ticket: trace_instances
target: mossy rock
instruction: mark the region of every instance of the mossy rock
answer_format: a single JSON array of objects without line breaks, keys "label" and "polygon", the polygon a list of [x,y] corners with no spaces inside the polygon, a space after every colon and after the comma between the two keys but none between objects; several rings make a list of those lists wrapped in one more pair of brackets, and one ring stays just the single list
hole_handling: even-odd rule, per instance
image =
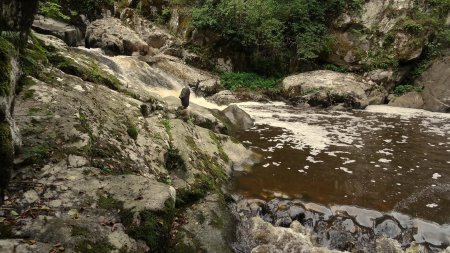
[{"label": "mossy rock", "polygon": [[175,212],[175,204],[172,200],[168,200],[165,204],[165,209],[158,211],[145,210],[139,213],[139,218],[140,220],[139,225],[131,224],[131,212],[123,212],[129,215],[121,215],[122,222],[127,228],[127,233],[133,238],[137,240],[141,240],[146,242],[147,246],[149,246],[152,253],[167,252],[170,240],[170,233]]},{"label": "mossy rock", "polygon": [[1,37],[0,38],[0,96],[8,96],[11,94],[11,90],[10,77],[12,67],[11,66],[10,62],[15,50],[14,46],[7,40]]},{"label": "mossy rock", "polygon": [[86,81],[92,82],[97,84],[104,85],[113,90],[119,90],[122,85],[120,81],[114,76],[108,73],[100,68],[93,62],[86,62],[86,65],[83,65],[68,57],[59,53],[50,52],[48,56],[49,61],[55,66],[67,74],[77,76]]},{"label": "mossy rock", "polygon": [[14,153],[14,149],[12,137],[10,128],[9,124],[5,122],[0,122],[0,160],[2,164],[0,167],[0,175],[1,173],[0,182],[0,204],[3,200],[3,192],[7,185],[9,181],[11,175],[11,171],[13,167]]}]

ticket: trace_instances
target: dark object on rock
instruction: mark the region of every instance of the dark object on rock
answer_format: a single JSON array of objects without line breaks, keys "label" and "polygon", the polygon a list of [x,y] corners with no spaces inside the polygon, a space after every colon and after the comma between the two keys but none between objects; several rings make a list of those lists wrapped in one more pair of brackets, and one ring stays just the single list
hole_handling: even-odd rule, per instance
[{"label": "dark object on rock", "polygon": [[179,97],[181,101],[181,103],[185,110],[189,105],[190,91],[190,88],[188,87],[184,87],[181,92],[180,96]]},{"label": "dark object on rock", "polygon": [[150,113],[150,109],[148,105],[146,104],[141,104],[140,109],[141,112],[144,117],[148,117]]}]

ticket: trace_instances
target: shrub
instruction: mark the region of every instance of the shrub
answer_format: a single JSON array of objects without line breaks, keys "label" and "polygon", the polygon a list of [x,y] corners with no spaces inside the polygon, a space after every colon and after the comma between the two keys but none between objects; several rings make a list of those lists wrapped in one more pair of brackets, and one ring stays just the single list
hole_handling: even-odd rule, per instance
[{"label": "shrub", "polygon": [[63,14],[62,11],[61,6],[57,0],[49,0],[45,1],[41,1],[39,4],[39,13],[43,15],[44,16],[52,18],[57,20],[66,21],[70,19],[70,17],[68,16]]},{"label": "shrub", "polygon": [[228,72],[221,75],[221,84],[226,88],[232,90],[236,90],[241,88],[254,89],[252,90],[259,89],[265,89],[274,88],[279,82],[279,80],[274,78],[265,78],[254,73],[248,73],[244,72],[238,73],[232,72]]},{"label": "shrub", "polygon": [[405,85],[399,85],[395,87],[394,91],[394,95],[396,96],[400,96],[404,94],[412,91],[421,92],[423,88],[407,84]]}]

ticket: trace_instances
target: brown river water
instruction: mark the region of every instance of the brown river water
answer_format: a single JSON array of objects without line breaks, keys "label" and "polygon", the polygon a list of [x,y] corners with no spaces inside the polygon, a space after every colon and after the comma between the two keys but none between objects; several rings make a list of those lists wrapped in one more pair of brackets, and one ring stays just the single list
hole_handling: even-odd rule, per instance
[{"label": "brown river water", "polygon": [[384,106],[371,106],[363,111],[334,111],[294,108],[282,103],[264,104],[251,102],[237,104],[255,119],[255,126],[251,129],[238,133],[237,137],[248,147],[261,155],[262,160],[249,171],[237,173],[231,188],[243,198],[269,200],[275,198],[300,200],[306,203],[316,203],[327,207],[340,206],[354,207],[379,211],[385,213],[394,212],[443,226],[448,230],[450,222],[450,115],[417,110]]}]

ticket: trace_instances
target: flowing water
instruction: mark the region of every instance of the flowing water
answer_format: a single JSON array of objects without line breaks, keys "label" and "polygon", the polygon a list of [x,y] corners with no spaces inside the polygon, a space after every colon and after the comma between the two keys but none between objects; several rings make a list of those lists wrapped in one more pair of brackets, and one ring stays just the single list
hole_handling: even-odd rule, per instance
[{"label": "flowing water", "polygon": [[234,179],[233,186],[234,191],[246,198],[269,200],[275,197],[285,199],[297,199],[330,207],[337,205],[375,210],[385,213],[396,212],[436,223],[446,227],[445,240],[450,240],[450,209],[450,114],[435,113],[418,110],[380,106],[369,106],[365,111],[334,111],[294,108],[282,103],[265,104],[249,102],[237,104],[255,119],[255,126],[251,129],[238,133],[238,138],[254,151],[262,155],[262,161],[254,166],[251,171],[238,174]]}]

